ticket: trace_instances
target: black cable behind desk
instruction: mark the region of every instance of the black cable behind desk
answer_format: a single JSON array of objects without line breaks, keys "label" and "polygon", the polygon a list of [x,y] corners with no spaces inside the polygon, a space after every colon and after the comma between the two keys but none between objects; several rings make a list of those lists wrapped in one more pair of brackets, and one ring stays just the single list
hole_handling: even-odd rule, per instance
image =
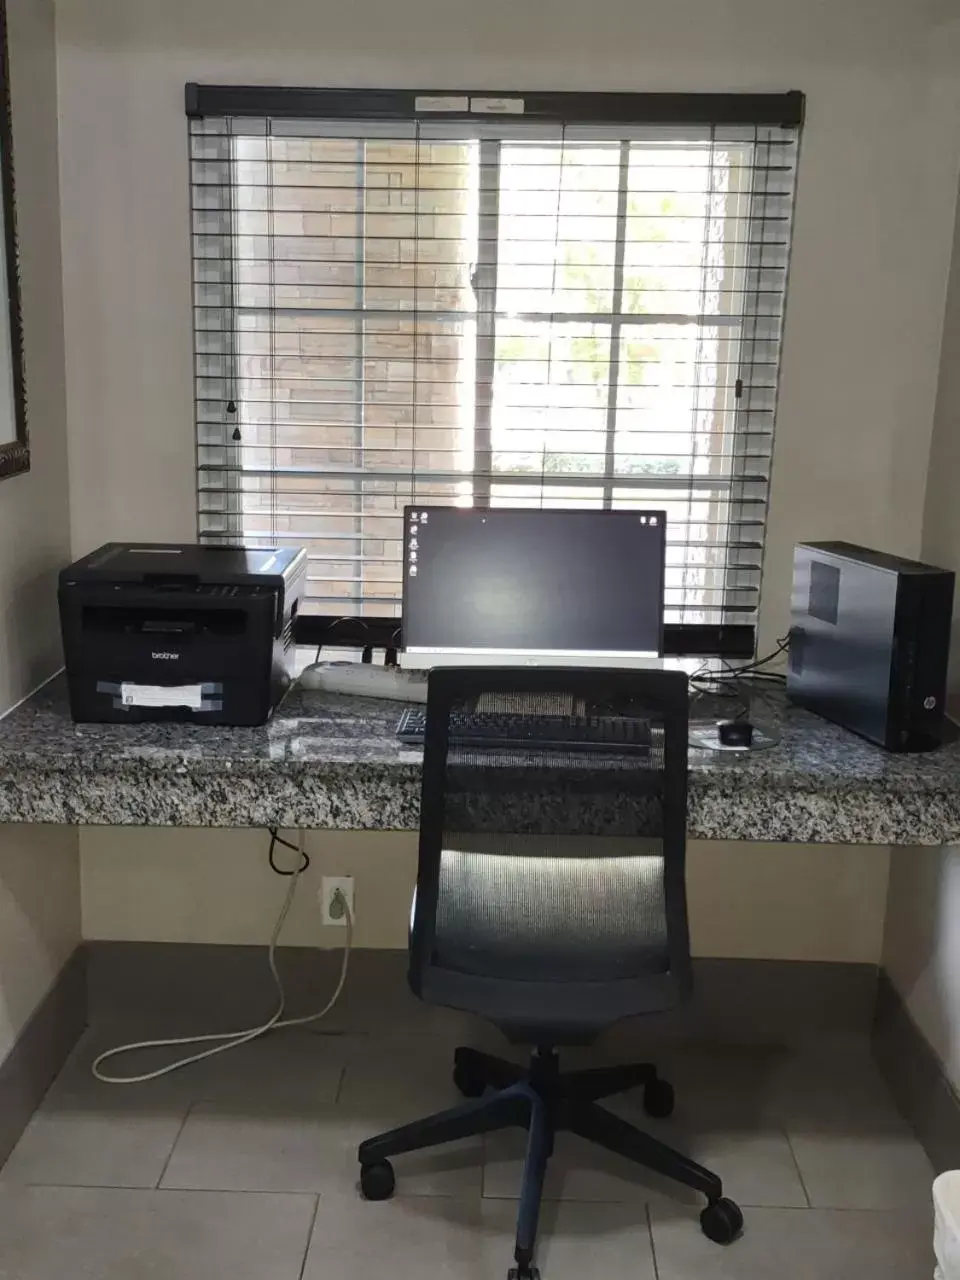
[{"label": "black cable behind desk", "polygon": [[[402,647],[402,620],[394,617],[371,617],[363,618],[305,613],[297,616],[294,623],[294,637],[297,645],[320,649],[326,646],[362,648],[367,661],[375,648],[394,652]],[[745,624],[700,624],[666,623],[664,627],[664,657],[751,659],[755,655],[756,634],[754,625]]]}]

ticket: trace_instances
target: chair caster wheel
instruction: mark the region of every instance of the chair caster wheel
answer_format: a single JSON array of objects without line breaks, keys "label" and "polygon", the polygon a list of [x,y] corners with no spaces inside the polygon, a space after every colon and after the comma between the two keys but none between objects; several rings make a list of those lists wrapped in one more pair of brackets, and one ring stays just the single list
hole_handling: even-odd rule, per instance
[{"label": "chair caster wheel", "polygon": [[466,1098],[478,1098],[482,1096],[485,1090],[485,1086],[463,1066],[456,1064],[453,1069],[452,1079],[457,1090]]},{"label": "chair caster wheel", "polygon": [[372,1201],[378,1201],[388,1199],[393,1195],[395,1188],[395,1175],[390,1161],[384,1160],[361,1166],[360,1181],[361,1190],[365,1199]]},{"label": "chair caster wheel", "polygon": [[743,1225],[743,1215],[739,1207],[731,1200],[725,1197],[721,1197],[706,1207],[701,1213],[700,1220],[702,1231],[709,1239],[718,1244],[727,1245],[734,1241],[741,1232]]},{"label": "chair caster wheel", "polygon": [[673,1086],[669,1082],[656,1077],[647,1081],[643,1091],[643,1104],[646,1114],[653,1118],[667,1118],[673,1113],[675,1104],[675,1095]]},{"label": "chair caster wheel", "polygon": [[540,1272],[532,1263],[532,1249],[522,1249],[518,1248],[515,1254],[516,1265],[508,1271],[508,1280],[540,1280]]}]

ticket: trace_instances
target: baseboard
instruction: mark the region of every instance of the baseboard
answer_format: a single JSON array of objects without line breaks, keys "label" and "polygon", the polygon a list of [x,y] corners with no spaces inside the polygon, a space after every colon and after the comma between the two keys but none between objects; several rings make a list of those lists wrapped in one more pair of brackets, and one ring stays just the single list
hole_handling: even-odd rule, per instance
[{"label": "baseboard", "polygon": [[878,984],[876,1014],[872,1034],[873,1052],[898,1106],[915,1131],[937,1172],[960,1167],[960,1098],[945,1074],[941,1061],[911,1017],[901,997],[886,973],[881,972]]},{"label": "baseboard", "polygon": [[6,1160],[40,1102],[85,1028],[87,1016],[86,954],[81,946],[76,949],[59,974],[53,986],[35,1010],[0,1068],[0,1166]]},{"label": "baseboard", "polygon": [[[797,1045],[830,1037],[867,1036],[874,1016],[878,970],[874,965],[860,963],[699,957],[693,959],[694,990],[690,1003],[654,1020],[658,1032],[666,1037],[732,1042]],[[633,1020],[642,1029],[648,1019]]]},{"label": "baseboard", "polygon": [[[863,964],[701,958],[694,961],[695,987],[692,1002],[670,1014],[627,1020],[613,1034],[644,1038],[696,1038],[753,1043],[794,1043],[828,1035],[869,1034],[875,1009],[877,968]],[[149,943],[88,942],[88,991],[91,1020],[137,1017],[208,1024],[214,1030],[253,1024],[272,1010],[275,998],[263,947]],[[342,1000],[327,1026],[339,1030],[385,1026],[400,1028],[418,1025],[425,1012],[406,987],[407,951],[363,949],[354,953]],[[301,1012],[321,1005],[337,979],[341,953],[304,948],[282,948],[277,954],[292,1011]]]}]

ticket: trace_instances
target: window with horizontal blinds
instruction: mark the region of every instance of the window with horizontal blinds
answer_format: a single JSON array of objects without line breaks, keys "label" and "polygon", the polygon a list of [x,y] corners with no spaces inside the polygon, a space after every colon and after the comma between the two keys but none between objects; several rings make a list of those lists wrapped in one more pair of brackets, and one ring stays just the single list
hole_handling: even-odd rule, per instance
[{"label": "window with horizontal blinds", "polygon": [[550,507],[661,508],[667,512],[666,621],[689,623],[751,622],[758,606],[787,275],[799,125],[796,95],[737,97],[678,98],[672,118],[667,95],[615,96],[621,121],[602,119],[605,95],[551,95],[544,109],[519,112],[526,99],[496,99],[496,115],[476,96],[342,93],[201,89],[188,97],[193,202],[199,531],[207,541],[306,545],[309,553],[308,608],[330,616],[397,616],[400,608],[403,506],[412,502]]}]

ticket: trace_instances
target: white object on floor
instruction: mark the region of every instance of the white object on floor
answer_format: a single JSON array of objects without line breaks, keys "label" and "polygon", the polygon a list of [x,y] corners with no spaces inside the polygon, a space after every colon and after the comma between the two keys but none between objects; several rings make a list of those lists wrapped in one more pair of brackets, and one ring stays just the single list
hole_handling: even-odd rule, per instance
[{"label": "white object on floor", "polygon": [[934,1247],[938,1265],[935,1274],[935,1280],[960,1280],[960,1171],[952,1170],[940,1174],[933,1182],[934,1218]]},{"label": "white object on floor", "polygon": [[425,673],[400,670],[396,668],[356,662],[322,662],[306,667],[300,677],[301,687],[357,696],[423,703],[427,702],[427,679]]}]

